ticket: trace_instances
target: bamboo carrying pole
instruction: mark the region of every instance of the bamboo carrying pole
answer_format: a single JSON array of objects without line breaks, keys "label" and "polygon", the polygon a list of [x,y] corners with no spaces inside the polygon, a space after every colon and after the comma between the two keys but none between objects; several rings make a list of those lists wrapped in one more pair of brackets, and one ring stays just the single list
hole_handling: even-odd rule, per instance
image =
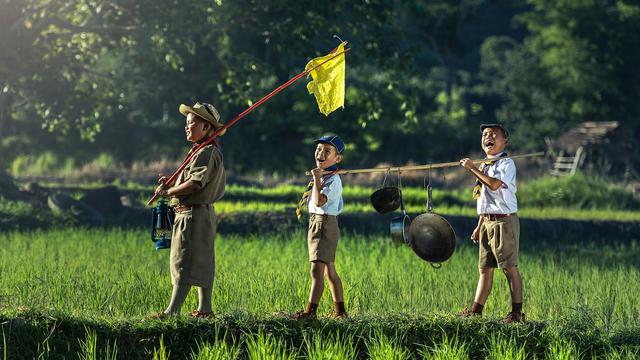
[{"label": "bamboo carrying pole", "polygon": [[[222,127],[216,131],[193,151],[191,151],[178,169],[170,178],[165,181],[165,185],[169,186],[173,185],[176,179],[199,150],[208,145],[221,133],[254,110],[259,106],[301,78],[307,75],[317,68],[339,56],[348,52],[352,48],[347,48],[341,52],[336,54],[328,59],[308,70],[303,71],[275,89],[254,104],[238,115]],[[147,205],[149,206],[156,200],[159,195],[156,193],[148,200]],[[335,47],[330,53],[330,54],[336,51],[339,47]],[[344,41],[342,43],[346,46],[348,42]]]},{"label": "bamboo carrying pole", "polygon": [[[356,169],[351,170],[345,169],[337,171],[336,174],[355,174],[364,173],[387,172],[399,172],[410,171],[429,170],[433,169],[460,166],[460,161],[453,162],[449,162],[432,164],[398,167],[382,167],[378,168]],[[516,159],[546,155],[543,151],[534,153],[504,157],[496,158],[499,159]],[[480,159],[476,160],[472,160],[474,164],[478,164],[487,161],[496,159]],[[310,176],[311,172],[307,170],[306,175]],[[328,174],[331,172],[326,172],[323,174]]]}]

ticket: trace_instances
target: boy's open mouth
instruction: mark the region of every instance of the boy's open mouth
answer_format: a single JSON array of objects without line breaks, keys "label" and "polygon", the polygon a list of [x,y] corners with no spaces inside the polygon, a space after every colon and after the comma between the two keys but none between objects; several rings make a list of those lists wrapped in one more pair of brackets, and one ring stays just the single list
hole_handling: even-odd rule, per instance
[{"label": "boy's open mouth", "polygon": [[318,163],[322,163],[325,162],[325,159],[320,159],[316,158],[316,160]]},{"label": "boy's open mouth", "polygon": [[492,141],[489,140],[484,142],[484,146],[487,148],[493,148],[494,144],[495,145],[493,141]]}]

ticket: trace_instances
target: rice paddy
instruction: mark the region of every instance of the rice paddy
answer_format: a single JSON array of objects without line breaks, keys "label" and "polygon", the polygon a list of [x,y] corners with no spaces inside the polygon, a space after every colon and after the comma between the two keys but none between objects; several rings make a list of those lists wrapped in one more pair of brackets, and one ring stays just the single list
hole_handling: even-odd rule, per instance
[{"label": "rice paddy", "polygon": [[[523,231],[520,265],[524,283],[524,310],[529,321],[522,325],[502,325],[500,320],[510,309],[509,291],[502,275],[497,272],[493,290],[481,319],[460,319],[454,315],[472,302],[477,278],[477,249],[470,243],[461,245],[451,259],[438,271],[418,258],[408,247],[390,244],[386,236],[343,234],[335,263],[345,285],[345,299],[350,319],[343,321],[325,319],[312,323],[297,323],[276,314],[300,310],[307,301],[309,283],[305,233],[300,231],[279,234],[218,236],[216,243],[216,277],[214,285],[214,321],[190,320],[185,316],[163,321],[145,319],[150,314],[165,308],[171,291],[167,251],[155,251],[144,229],[68,229],[0,234],[0,312],[3,334],[2,350],[7,358],[62,357],[103,358],[222,358],[274,359],[301,358],[426,358],[441,359],[470,358],[511,359],[524,358],[634,358],[640,344],[640,302],[636,301],[640,288],[640,250],[636,239],[626,239],[607,245],[573,245],[571,239],[556,239],[556,244],[541,247]],[[321,302],[319,313],[327,317],[332,305],[328,291]],[[195,289],[189,296],[182,312],[186,313],[198,305]]]}]

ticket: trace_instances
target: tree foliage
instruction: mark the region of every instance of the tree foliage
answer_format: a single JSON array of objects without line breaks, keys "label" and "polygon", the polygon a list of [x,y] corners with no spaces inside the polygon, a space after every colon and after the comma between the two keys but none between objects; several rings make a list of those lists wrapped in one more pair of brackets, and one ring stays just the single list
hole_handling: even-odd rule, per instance
[{"label": "tree foliage", "polygon": [[329,130],[343,136],[348,144],[346,161],[352,166],[391,162],[450,160],[477,151],[478,123],[499,120],[512,127],[516,149],[543,148],[545,136],[554,137],[569,126],[584,120],[619,120],[637,130],[640,110],[635,98],[640,82],[633,66],[639,62],[640,7],[628,1],[580,0],[529,0],[525,3],[483,0],[396,2],[392,0],[336,1],[330,5],[309,0],[227,1],[72,0],[68,1],[25,0],[0,0],[0,137],[4,165],[19,154],[49,150],[84,162],[105,151],[123,162],[168,157],[180,157],[184,149],[183,118],[177,111],[178,104],[205,100],[216,105],[226,121],[300,71],[311,57],[322,55],[337,45],[334,33],[349,41],[353,49],[347,56],[346,108],[323,118],[301,82],[284,91],[243,120],[222,138],[228,165],[236,171],[250,172],[255,170],[296,171],[309,167],[311,140]]}]

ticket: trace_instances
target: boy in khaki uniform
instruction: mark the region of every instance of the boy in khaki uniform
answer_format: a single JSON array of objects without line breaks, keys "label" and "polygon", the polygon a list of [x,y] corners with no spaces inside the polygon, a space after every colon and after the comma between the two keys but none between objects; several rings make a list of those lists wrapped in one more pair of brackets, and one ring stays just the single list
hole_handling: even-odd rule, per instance
[{"label": "boy in khaki uniform", "polygon": [[[313,179],[301,200],[297,212],[299,218],[301,214],[301,209],[308,200],[309,224],[307,237],[309,257],[311,264],[311,286],[308,304],[305,310],[294,314],[294,319],[317,319],[317,310],[319,302],[324,290],[324,277],[328,280],[334,303],[334,317],[346,319],[347,315],[344,303],[342,283],[334,264],[337,246],[340,234],[337,217],[343,210],[342,187],[340,176],[336,174],[338,170],[337,165],[342,159],[342,155],[345,147],[343,141],[336,135],[325,135],[315,141],[316,145],[315,156],[316,167],[312,171]],[[321,175],[326,171],[330,171],[328,175]]]},{"label": "boy in khaki uniform", "polygon": [[474,189],[474,197],[477,201],[477,211],[479,215],[479,221],[471,236],[472,240],[479,244],[479,278],[474,302],[471,308],[463,311],[462,316],[481,316],[484,305],[491,291],[493,280],[493,268],[501,268],[507,279],[511,295],[512,309],[504,320],[509,323],[525,321],[525,315],[522,311],[522,282],[518,267],[519,238],[520,228],[517,212],[516,183],[516,166],[512,159],[499,159],[508,155],[503,151],[507,144],[509,134],[506,128],[500,124],[482,124],[481,128],[482,134],[481,145],[489,161],[484,162],[479,169],[475,167],[472,161],[467,158],[460,160],[461,165],[477,178],[477,183]]},{"label": "boy in khaki uniform", "polygon": [[[158,316],[178,314],[192,286],[198,287],[199,303],[198,308],[189,314],[193,317],[210,317],[212,313],[212,290],[215,267],[214,252],[214,242],[217,225],[213,203],[223,197],[226,179],[222,152],[215,142],[199,150],[182,172],[172,187],[168,188],[164,185],[165,177],[161,176],[156,191],[160,196],[171,197],[170,203],[176,214],[173,229],[170,254],[170,267],[173,286],[173,291],[169,307]],[[180,105],[179,111],[186,116],[186,139],[194,144],[190,152],[192,152],[215,131],[223,126],[219,121],[220,117],[218,112],[212,105],[205,103],[197,103],[192,107]]]}]

